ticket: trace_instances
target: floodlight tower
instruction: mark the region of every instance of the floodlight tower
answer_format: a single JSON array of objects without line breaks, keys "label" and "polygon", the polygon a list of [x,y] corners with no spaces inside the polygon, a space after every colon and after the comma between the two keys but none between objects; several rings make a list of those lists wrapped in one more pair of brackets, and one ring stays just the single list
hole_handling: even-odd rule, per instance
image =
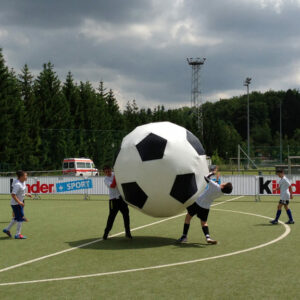
[{"label": "floodlight tower", "polygon": [[200,131],[201,137],[203,137],[203,119],[201,103],[200,76],[200,70],[204,63],[206,59],[207,58],[187,58],[187,60],[188,64],[192,67],[192,71],[191,90],[191,107],[196,109],[197,115],[197,123],[199,131]]},{"label": "floodlight tower", "polygon": [[250,126],[249,105],[249,86],[251,82],[251,78],[249,77],[247,77],[244,82],[244,86],[248,87],[247,88],[247,141],[248,147],[247,145],[248,150],[247,152],[248,158],[248,169],[249,169],[250,151]]}]

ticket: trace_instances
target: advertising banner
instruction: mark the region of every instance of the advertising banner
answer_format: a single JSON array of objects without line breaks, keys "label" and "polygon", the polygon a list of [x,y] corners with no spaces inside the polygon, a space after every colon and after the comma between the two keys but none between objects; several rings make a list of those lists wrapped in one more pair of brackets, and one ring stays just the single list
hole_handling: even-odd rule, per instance
[{"label": "advertising banner", "polygon": [[[108,189],[104,183],[104,177],[99,176],[83,178],[85,177],[57,176],[42,176],[40,177],[28,177],[26,184],[28,193],[37,194],[73,194],[108,195]],[[277,187],[280,179],[277,175],[269,176],[239,175],[225,175],[221,177],[221,182],[232,182],[233,188],[232,195],[277,195],[281,193],[275,190]],[[15,178],[9,177],[0,177],[0,194],[11,194],[11,187],[12,183]],[[296,195],[300,195],[300,175],[294,175],[288,178],[291,182],[293,193]]]}]

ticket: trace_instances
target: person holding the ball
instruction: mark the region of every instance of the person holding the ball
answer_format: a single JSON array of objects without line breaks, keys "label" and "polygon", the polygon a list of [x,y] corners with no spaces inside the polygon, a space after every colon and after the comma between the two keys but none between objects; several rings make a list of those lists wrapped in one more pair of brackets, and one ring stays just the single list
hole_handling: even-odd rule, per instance
[{"label": "person holding the ball", "polygon": [[217,244],[216,240],[211,239],[210,235],[207,221],[210,208],[211,205],[214,200],[219,197],[224,193],[229,195],[232,191],[232,183],[228,182],[228,183],[219,184],[211,179],[215,175],[216,169],[208,175],[209,176],[204,177],[207,183],[208,183],[208,187],[204,191],[197,199],[193,204],[187,207],[188,212],[185,219],[184,227],[182,236],[176,242],[182,243],[187,242],[187,236],[190,224],[190,222],[194,215],[197,215],[201,222],[202,230],[205,236],[207,243],[212,244]]},{"label": "person holding the ball", "polygon": [[103,235],[103,239],[106,240],[111,229],[118,211],[122,211],[121,212],[123,216],[126,235],[127,238],[132,239],[130,230],[130,226],[129,211],[127,203],[123,200],[117,187],[115,176],[110,166],[107,165],[103,167],[103,172],[105,173],[105,177],[104,181],[105,185],[109,188],[109,214],[106,227]]}]

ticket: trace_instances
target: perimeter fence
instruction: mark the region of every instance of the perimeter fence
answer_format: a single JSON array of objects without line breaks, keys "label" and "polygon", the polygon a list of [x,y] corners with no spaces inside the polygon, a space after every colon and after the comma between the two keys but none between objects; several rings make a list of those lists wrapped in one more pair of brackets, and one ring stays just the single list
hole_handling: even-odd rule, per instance
[{"label": "perimeter fence", "polygon": [[[53,199],[57,200],[62,199],[89,199],[92,195],[94,199],[101,195],[108,195],[108,189],[104,183],[104,176],[86,177],[56,176],[29,176],[26,183],[28,192],[34,195],[34,199]],[[232,195],[251,195],[255,196],[260,195],[276,195],[280,192],[274,190],[278,187],[279,178],[275,175],[263,176],[241,175],[224,175],[220,177],[222,182],[232,182],[233,186],[233,190]],[[5,195],[10,195],[13,181],[16,178],[13,176],[0,177],[0,178],[0,194]],[[300,195],[300,175],[293,175],[289,177],[292,184],[293,194]]]}]

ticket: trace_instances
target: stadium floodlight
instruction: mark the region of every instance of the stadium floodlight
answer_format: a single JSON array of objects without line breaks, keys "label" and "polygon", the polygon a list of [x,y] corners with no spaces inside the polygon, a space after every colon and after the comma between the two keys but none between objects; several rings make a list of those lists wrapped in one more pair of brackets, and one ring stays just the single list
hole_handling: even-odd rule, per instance
[{"label": "stadium floodlight", "polygon": [[249,86],[251,82],[251,78],[249,77],[247,77],[244,82],[244,86],[248,87],[247,88],[247,135],[248,153],[248,167],[249,169],[249,165],[250,149],[250,123],[249,118],[250,120],[249,113]]},{"label": "stadium floodlight", "polygon": [[197,119],[198,129],[200,132],[201,137],[203,138],[203,121],[202,104],[203,104],[201,100],[200,79],[200,70],[204,63],[206,59],[207,58],[202,58],[196,57],[198,58],[187,58],[187,59],[188,64],[192,67],[192,71],[191,92],[191,107],[194,108],[197,114]]},{"label": "stadium floodlight", "polygon": [[282,165],[282,102],[280,98],[280,162]]}]

